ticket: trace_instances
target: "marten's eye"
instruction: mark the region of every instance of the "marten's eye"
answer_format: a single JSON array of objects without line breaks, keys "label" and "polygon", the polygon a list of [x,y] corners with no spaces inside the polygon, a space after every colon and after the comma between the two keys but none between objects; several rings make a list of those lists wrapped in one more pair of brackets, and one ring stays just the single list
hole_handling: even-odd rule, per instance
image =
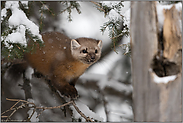
[{"label": "marten's eye", "polygon": [[98,50],[95,50],[95,53],[98,53]]},{"label": "marten's eye", "polygon": [[83,53],[88,53],[87,50],[83,49],[82,52]]}]

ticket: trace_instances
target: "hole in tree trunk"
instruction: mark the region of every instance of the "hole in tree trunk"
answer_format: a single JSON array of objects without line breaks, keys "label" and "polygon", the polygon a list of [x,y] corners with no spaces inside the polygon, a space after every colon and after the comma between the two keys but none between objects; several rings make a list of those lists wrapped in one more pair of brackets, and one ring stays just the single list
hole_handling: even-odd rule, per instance
[{"label": "hole in tree trunk", "polygon": [[181,67],[174,62],[169,61],[168,59],[163,57],[164,58],[160,58],[156,55],[155,55],[152,62],[151,67],[156,74],[157,76],[161,77],[175,75],[179,73],[180,73],[180,71]]}]

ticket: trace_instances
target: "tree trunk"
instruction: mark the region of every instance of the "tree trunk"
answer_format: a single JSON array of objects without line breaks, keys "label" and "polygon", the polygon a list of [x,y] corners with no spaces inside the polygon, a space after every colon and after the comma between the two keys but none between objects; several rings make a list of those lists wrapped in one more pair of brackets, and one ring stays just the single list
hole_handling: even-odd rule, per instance
[{"label": "tree trunk", "polygon": [[146,122],[150,121],[152,122],[175,121],[181,121],[181,113],[182,109],[181,104],[181,96],[182,66],[182,44],[181,46],[182,37],[180,29],[180,22],[178,22],[181,14],[173,7],[169,10],[164,10],[164,16],[165,18],[163,28],[163,33],[159,32],[158,27],[158,23],[156,9],[156,2],[142,2],[131,2],[131,24],[130,33],[131,37],[132,57],[132,66],[133,92],[133,101],[134,121],[142,122]]}]

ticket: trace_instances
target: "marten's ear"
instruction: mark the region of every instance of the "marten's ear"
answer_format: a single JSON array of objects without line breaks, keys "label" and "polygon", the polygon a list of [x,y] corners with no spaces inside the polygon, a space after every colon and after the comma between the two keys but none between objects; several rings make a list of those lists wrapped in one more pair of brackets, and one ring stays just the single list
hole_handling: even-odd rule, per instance
[{"label": "marten's ear", "polygon": [[99,39],[98,46],[101,50],[102,48],[102,41],[100,40]]},{"label": "marten's ear", "polygon": [[72,39],[71,42],[71,49],[76,49],[80,47],[81,45],[74,39]]}]

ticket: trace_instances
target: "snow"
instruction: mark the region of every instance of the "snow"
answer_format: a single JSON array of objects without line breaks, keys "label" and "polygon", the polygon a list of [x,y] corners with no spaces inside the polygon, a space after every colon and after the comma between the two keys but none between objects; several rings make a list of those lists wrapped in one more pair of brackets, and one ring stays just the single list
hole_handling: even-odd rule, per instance
[{"label": "snow", "polygon": [[[88,106],[83,103],[79,101],[77,101],[76,104],[77,107],[79,108],[81,112],[85,114],[86,116],[94,119],[99,121],[103,121],[103,118],[94,112],[89,109]],[[72,105],[72,109],[74,113],[73,113],[75,118],[80,118],[81,117],[79,113],[78,115],[78,111],[77,113],[75,109]]]},{"label": "snow", "polygon": [[[37,112],[34,112],[34,113],[30,120],[32,122],[38,122],[39,120],[40,119],[35,117],[37,117]],[[31,116],[33,112],[33,108],[29,108],[31,109],[27,112],[30,118],[30,116]]]},{"label": "snow", "polygon": [[5,18],[7,14],[6,15],[7,11],[5,8],[1,10],[1,24],[3,20]]},{"label": "snow", "polygon": [[177,75],[173,75],[164,77],[159,77],[154,73],[153,72],[154,82],[157,83],[162,83],[167,84],[169,82],[174,81],[177,77]]},{"label": "snow", "polygon": [[108,76],[100,74],[84,73],[84,74],[79,77],[83,80],[84,83],[86,79],[87,80],[90,80],[97,81],[97,83],[101,90],[102,90],[106,87],[110,87],[116,90],[117,91],[121,92],[125,92],[125,94],[127,94],[131,93],[133,89],[132,86],[133,85],[128,85],[128,86],[117,81],[113,79],[110,79],[109,81]]},{"label": "snow", "polygon": [[34,103],[34,100],[32,99],[27,99],[28,102],[33,103]]},{"label": "snow", "polygon": [[107,75],[110,70],[112,69],[114,64],[113,63],[118,60],[120,59],[119,55],[114,52],[112,52],[101,61],[96,63],[95,64],[95,65],[90,68],[87,72],[87,73],[102,74]]},{"label": "snow", "polygon": [[[20,9],[19,10],[19,6],[18,1],[6,1],[5,6],[5,7],[1,12],[2,15],[4,16],[7,9],[10,9],[12,13],[12,14],[9,19],[9,21],[8,19],[10,29],[15,28],[13,27],[17,27],[18,28],[6,37],[3,37],[4,40],[5,38],[5,44],[6,46],[12,48],[6,43],[8,42],[19,43],[25,46],[27,46],[25,35],[25,32],[27,28],[33,35],[34,36],[38,36],[39,39],[42,40],[42,36],[39,33],[39,27],[36,25],[26,17],[25,13]],[[2,16],[1,19],[2,21]],[[25,1],[24,3],[26,3]]]},{"label": "snow", "polygon": [[27,7],[28,5],[28,1],[21,1],[21,3],[26,5]]},{"label": "snow", "polygon": [[[104,47],[111,42],[111,41],[108,35],[109,35],[109,31],[107,30],[102,34],[101,30],[100,32],[101,27],[104,23],[109,21],[112,17],[116,18],[120,16],[119,15],[118,13],[112,10],[109,16],[104,17],[104,13],[98,11],[93,3],[89,2],[79,2],[80,6],[81,14],[79,14],[75,11],[72,11],[71,15],[73,19],[72,20],[71,22],[68,22],[68,14],[69,13],[65,12],[60,15],[61,21],[59,21],[57,22],[61,30],[63,29],[68,36],[75,39],[75,38],[82,37],[88,37],[96,39],[102,40],[103,46]],[[130,3],[128,0],[127,2],[123,2],[124,6],[125,7],[121,9],[121,14],[125,13],[125,16],[124,18],[126,21],[124,22],[128,23],[127,21],[129,19],[130,15],[130,11],[129,5],[130,7]],[[119,1],[110,1],[112,5],[113,4],[119,3]],[[109,1],[99,1],[102,2],[109,3]],[[128,9],[128,13],[127,11]]]},{"label": "snow", "polygon": [[[93,82],[96,82],[97,88],[99,87],[99,89],[95,90],[93,90],[94,88],[91,90],[87,88],[83,88],[78,85],[76,85],[77,91],[78,89],[79,95],[83,98],[79,98],[78,100],[85,104],[87,104],[87,106],[92,106],[93,104],[92,98],[102,100],[104,99],[101,99],[100,91],[104,92],[106,88],[111,88],[109,89],[117,91],[117,93],[122,93],[126,95],[132,93],[133,87],[132,89],[132,85],[127,85],[120,82],[114,79],[108,79],[108,75],[97,74],[89,73],[84,73],[80,78],[81,81],[78,81],[82,83],[81,85],[85,86],[86,84],[90,84],[89,85]],[[104,98],[107,103],[106,105],[109,112],[108,117],[111,122],[113,121],[118,122],[128,120],[133,118],[133,113],[131,107],[128,102],[124,101],[123,98],[112,94],[104,94]],[[104,105],[98,104],[94,111],[103,118],[103,122],[106,122],[106,114],[104,110]]]},{"label": "snow", "polygon": [[102,5],[106,5],[112,8],[112,6],[114,6],[120,2],[121,1],[102,1],[100,2],[104,4]]},{"label": "snow", "polygon": [[30,67],[28,67],[25,73],[25,77],[28,79],[32,79],[32,74],[34,73],[34,69]]},{"label": "snow", "polygon": [[[116,10],[114,9],[112,9],[109,13],[108,18],[110,19],[114,19],[120,17],[121,17],[122,14],[123,15],[125,20],[127,20],[130,18],[130,12],[129,14],[130,10],[130,1],[126,1],[121,3],[125,6],[121,8],[120,13],[121,15],[118,14]],[[104,5],[106,5],[112,8],[114,6],[121,2],[122,1],[102,1],[100,2]],[[124,21],[126,22],[128,21]]]},{"label": "snow", "polygon": [[124,15],[124,24],[126,24],[129,28],[130,30],[130,15],[131,11],[130,7],[124,12],[123,17]]},{"label": "snow", "polygon": [[92,3],[88,2],[78,2],[80,5],[81,14],[79,14],[75,11],[72,11],[71,15],[72,17],[73,18],[71,22],[68,22],[68,14],[69,13],[65,12],[60,15],[61,20],[57,22],[60,28],[64,30],[68,36],[74,39],[80,37],[88,37],[102,40],[104,44],[104,46],[107,42],[104,40],[109,40],[108,34],[107,32],[102,35],[102,34],[100,31],[100,29],[102,25],[106,20],[106,19],[103,15],[103,13],[101,13],[96,9]]},{"label": "snow", "polygon": [[[118,104],[117,104],[113,102],[113,104],[111,104],[110,109],[109,108],[111,117],[110,121],[112,122],[116,122],[127,121],[125,120],[126,118],[129,119],[133,117],[133,113],[131,108],[128,104],[124,102],[125,103],[121,103],[121,101],[118,101]],[[116,98],[115,100],[117,100]]]},{"label": "snow", "polygon": [[[35,111],[34,114],[32,115],[33,112],[34,111],[34,108],[30,108],[27,113],[29,115],[29,119],[31,117],[31,119],[30,120],[31,122],[38,122],[39,121],[39,118],[36,118],[37,117],[37,112]],[[29,102],[34,103],[34,100],[33,99],[28,99],[27,101]],[[29,106],[32,106],[32,104],[29,104]],[[32,116],[32,117],[31,116]]]},{"label": "snow", "polygon": [[106,122],[107,119],[104,107],[101,103],[100,106],[99,104],[96,108],[96,114],[100,114],[102,117],[103,118],[103,122]]},{"label": "snow", "polygon": [[[16,30],[14,33],[8,34],[8,36],[6,38],[7,41],[11,41],[13,43],[17,43],[26,44],[25,31],[26,30],[25,27],[26,26],[20,25]],[[6,46],[9,46],[8,49],[9,47],[9,49],[13,47],[12,45],[10,46],[7,44],[7,42],[5,42]]]},{"label": "snow", "polygon": [[[101,2],[105,7],[105,5],[111,7],[109,8],[114,8],[112,7],[116,5],[121,1],[111,1],[113,2],[109,1],[101,1]],[[116,17],[116,19],[121,16],[113,9],[111,11],[110,9],[109,15],[107,17],[110,19],[115,19]]]},{"label": "snow", "polygon": [[[99,61],[92,66],[92,68],[91,66],[89,70],[84,73],[88,73],[99,74],[107,75],[112,69],[117,64],[113,64],[115,63],[121,59],[123,59],[120,57],[124,57],[122,48],[120,47],[119,46],[116,50],[118,51],[118,54],[115,52],[114,51],[110,53],[106,56],[102,59],[104,60]],[[123,40],[123,44],[128,44],[130,42],[130,38],[128,37],[124,37]]]}]

